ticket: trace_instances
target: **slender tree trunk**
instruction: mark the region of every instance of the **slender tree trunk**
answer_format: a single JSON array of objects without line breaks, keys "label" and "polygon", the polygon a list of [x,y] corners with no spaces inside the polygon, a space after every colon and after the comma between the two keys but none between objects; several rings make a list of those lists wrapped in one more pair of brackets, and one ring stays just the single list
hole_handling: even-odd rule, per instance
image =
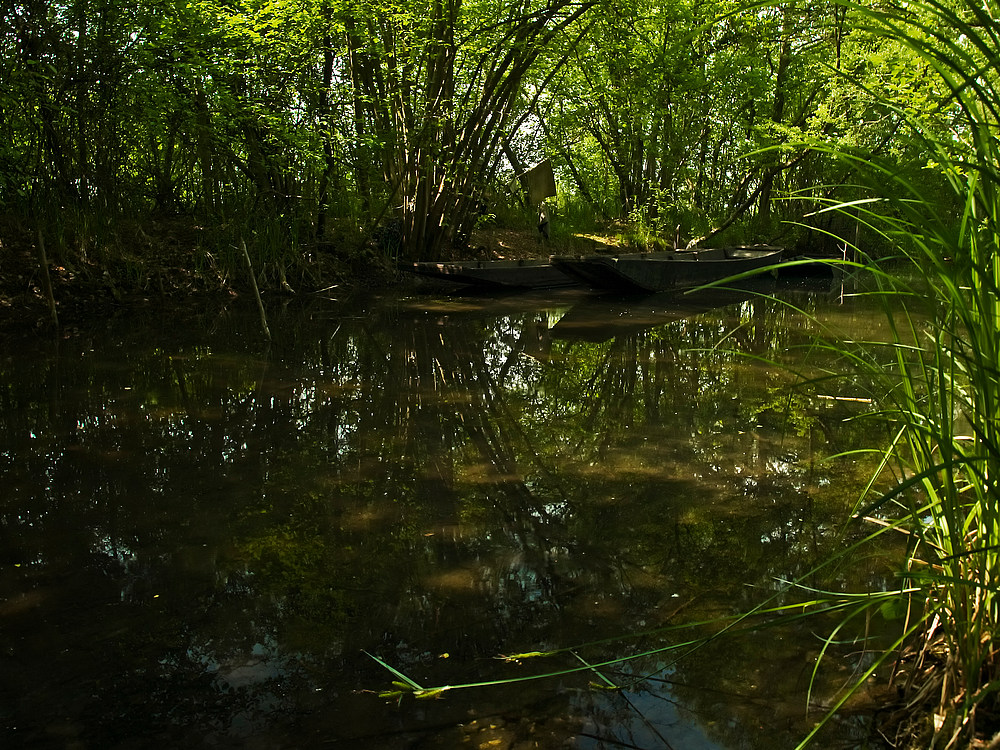
[{"label": "slender tree trunk", "polygon": [[608,219],[604,206],[594,198],[571,153],[559,139],[553,138],[545,123],[545,119],[539,116],[538,121],[546,138],[546,142],[555,148],[566,165],[580,193],[591,208],[603,217]]},{"label": "slender tree trunk", "polygon": [[[791,18],[791,7],[785,4],[783,11],[780,48],[775,78],[775,90],[772,104],[771,121],[777,124],[783,123],[785,108],[785,88],[787,76],[792,57]],[[762,227],[765,231],[769,229],[771,224],[772,197],[780,171],[770,167],[765,169],[762,178],[763,182],[759,192],[758,213]],[[779,154],[771,152],[768,161],[771,166],[778,162]]]},{"label": "slender tree trunk", "polygon": [[[386,96],[387,92],[376,87],[369,56],[359,48],[359,32],[353,18],[348,14],[345,19],[345,33],[349,58],[349,67],[352,84],[352,97],[351,108],[355,133],[354,137],[356,143],[354,177],[363,212],[367,214],[370,210],[371,192],[370,180],[372,163],[374,156],[368,143],[369,135],[369,123],[375,120],[373,107],[366,104],[365,97],[379,97]],[[385,175],[391,180],[391,175]]]},{"label": "slender tree trunk", "polygon": [[89,181],[88,125],[87,114],[89,110],[87,84],[89,76],[87,68],[86,51],[89,42],[88,35],[89,34],[86,3],[80,3],[78,10],[76,47],[77,45],[76,87],[75,94],[76,98],[75,117],[77,147],[76,151],[77,163],[78,195],[81,209],[86,212],[89,201],[90,188]]},{"label": "slender tree trunk", "polygon": [[197,130],[197,143],[196,148],[200,172],[202,195],[205,213],[210,216],[216,214],[219,208],[218,201],[218,185],[214,152],[212,141],[212,126],[211,117],[204,91],[199,84],[194,93],[195,115]]},{"label": "slender tree trunk", "polygon": [[[329,186],[336,169],[332,136],[328,129],[330,121],[330,92],[333,81],[334,58],[333,51],[333,37],[327,33],[323,39],[323,62],[318,111],[320,119],[323,145],[324,167],[317,187],[316,226],[316,238],[322,240],[326,233],[326,225],[329,206]],[[328,5],[323,12],[329,26],[332,14]]]}]

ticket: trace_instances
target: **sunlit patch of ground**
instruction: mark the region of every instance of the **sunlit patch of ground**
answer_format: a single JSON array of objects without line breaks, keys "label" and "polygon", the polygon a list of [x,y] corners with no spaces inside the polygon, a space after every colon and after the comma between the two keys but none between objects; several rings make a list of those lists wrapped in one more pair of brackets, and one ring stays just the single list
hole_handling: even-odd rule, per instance
[{"label": "sunlit patch of ground", "polygon": [[505,229],[494,227],[478,228],[472,235],[468,245],[475,258],[507,260],[546,257],[551,254],[570,253],[606,252],[620,245],[617,238],[609,235],[578,233],[546,239],[539,233],[530,229]]},{"label": "sunlit patch of ground", "polygon": [[620,247],[621,244],[618,238],[609,236],[583,233],[575,233],[571,237],[590,243],[610,249]]},{"label": "sunlit patch of ground", "polygon": [[538,257],[543,257],[549,254],[550,250],[545,246],[544,239],[539,233],[526,230],[505,229],[494,227],[487,227],[475,231],[470,239],[469,246],[478,256],[493,259],[518,259]]}]

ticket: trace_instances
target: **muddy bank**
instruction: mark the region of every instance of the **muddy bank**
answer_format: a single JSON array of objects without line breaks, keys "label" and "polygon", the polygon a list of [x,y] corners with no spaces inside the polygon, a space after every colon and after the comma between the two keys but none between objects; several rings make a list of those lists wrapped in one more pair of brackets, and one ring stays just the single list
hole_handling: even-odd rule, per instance
[{"label": "muddy bank", "polygon": [[[249,275],[236,248],[213,248],[207,230],[190,222],[174,219],[121,230],[110,250],[78,241],[72,249],[44,243],[52,298],[59,327],[78,325],[88,319],[155,307],[167,313],[200,304],[211,305],[254,293]],[[374,290],[413,280],[396,272],[394,259],[381,250],[373,239],[346,236],[337,241],[262,263],[255,271],[262,296],[288,298],[324,290],[355,291]],[[36,235],[9,221],[0,228],[0,333],[52,330],[55,325]],[[503,259],[541,257],[557,251],[592,252],[611,247],[615,240],[594,235],[575,236],[556,245],[544,240],[533,230],[491,227],[475,232],[468,246],[450,249],[448,259]]]},{"label": "muddy bank", "polygon": [[[10,225],[0,232],[0,333],[52,330],[58,319],[58,327],[75,325],[94,318],[123,313],[136,308],[189,309],[192,304],[210,306],[253,293],[248,272],[235,253],[228,257],[205,247],[198,226],[173,224],[147,227],[130,242],[119,243],[109,250],[92,247],[57,248],[45,246],[48,277],[46,281],[37,237]],[[375,249],[356,245],[341,253],[330,247],[318,248],[305,255],[297,254],[255,268],[262,294],[271,297],[278,295],[289,297],[326,288],[383,286],[393,282],[395,274],[390,260],[378,257]]]}]

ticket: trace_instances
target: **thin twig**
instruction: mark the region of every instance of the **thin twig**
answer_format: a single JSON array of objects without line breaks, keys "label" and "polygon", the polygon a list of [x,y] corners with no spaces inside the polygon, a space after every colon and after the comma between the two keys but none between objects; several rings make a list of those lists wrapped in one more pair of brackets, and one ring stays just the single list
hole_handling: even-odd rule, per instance
[{"label": "thin twig", "polygon": [[241,237],[241,246],[245,262],[257,303],[261,321],[262,328],[267,341],[273,340],[267,323],[265,311],[250,259],[245,242]]},{"label": "thin twig", "polygon": [[49,305],[51,320],[55,327],[59,326],[57,311],[45,248],[44,241],[44,237],[40,226],[37,231],[37,247],[43,288]]}]

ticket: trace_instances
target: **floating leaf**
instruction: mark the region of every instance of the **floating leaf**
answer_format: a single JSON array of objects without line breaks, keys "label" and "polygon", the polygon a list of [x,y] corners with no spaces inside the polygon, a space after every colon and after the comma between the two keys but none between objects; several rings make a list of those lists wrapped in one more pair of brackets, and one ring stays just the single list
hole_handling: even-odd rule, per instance
[{"label": "floating leaf", "polygon": [[416,691],[414,694],[417,699],[425,699],[440,698],[444,692],[450,689],[450,685],[437,688],[432,688]]},{"label": "floating leaf", "polygon": [[514,661],[518,661],[523,659],[548,656],[552,655],[555,652],[546,652],[534,651],[532,652],[527,652],[509,655],[500,655],[502,659],[509,662]]},{"label": "floating leaf", "polygon": [[592,681],[589,682],[589,687],[593,689],[605,690],[610,691],[617,691],[621,689],[621,687],[610,683],[606,684],[602,684]]}]

